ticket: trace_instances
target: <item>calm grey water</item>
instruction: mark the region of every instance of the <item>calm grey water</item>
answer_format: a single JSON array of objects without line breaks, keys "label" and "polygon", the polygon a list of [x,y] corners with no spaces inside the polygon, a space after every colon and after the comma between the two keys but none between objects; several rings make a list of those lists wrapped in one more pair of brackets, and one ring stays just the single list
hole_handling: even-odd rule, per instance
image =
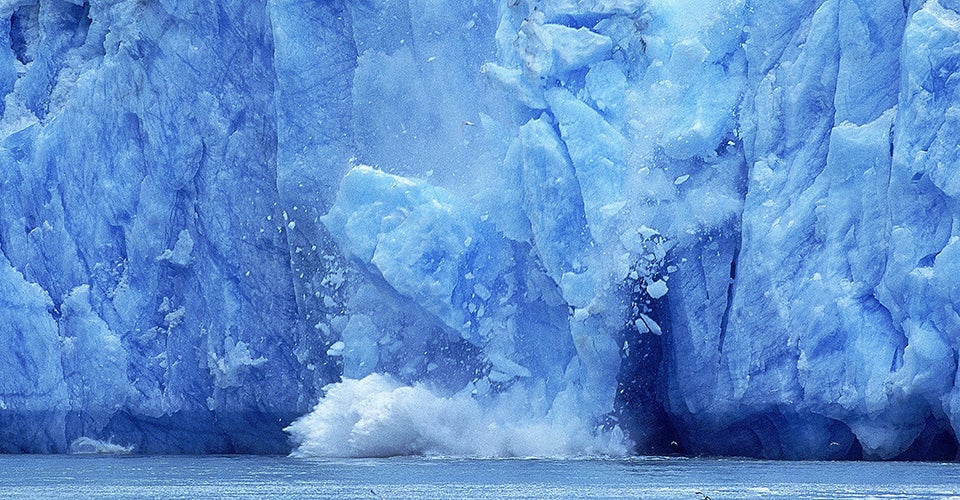
[{"label": "calm grey water", "polygon": [[383,499],[630,498],[711,499],[786,498],[960,498],[960,463],[774,462],[726,459],[641,458],[600,460],[476,460],[419,458],[320,460],[281,457],[85,456],[0,456],[0,498],[328,498]]}]

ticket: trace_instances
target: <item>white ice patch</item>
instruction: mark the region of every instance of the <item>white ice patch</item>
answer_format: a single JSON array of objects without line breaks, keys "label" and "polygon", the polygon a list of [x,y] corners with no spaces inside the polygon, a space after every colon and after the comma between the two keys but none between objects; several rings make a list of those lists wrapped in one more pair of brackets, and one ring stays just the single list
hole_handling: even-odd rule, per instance
[{"label": "white ice patch", "polygon": [[586,28],[574,28],[562,25],[538,22],[537,16],[532,16],[529,20],[522,23],[518,41],[518,48],[526,70],[537,77],[545,77],[551,75],[559,75],[586,67],[591,64],[607,59],[613,48],[613,43],[610,38],[593,32]]},{"label": "white ice patch", "polygon": [[299,419],[286,429],[298,445],[293,456],[352,457],[380,457],[414,455],[489,457],[525,457],[622,456],[627,454],[628,444],[619,428],[596,436],[591,425],[577,417],[576,409],[566,412],[554,408],[548,415],[532,416],[517,402],[531,396],[521,389],[503,395],[493,404],[483,407],[468,394],[460,393],[451,397],[440,397],[421,385],[403,386],[388,376],[374,373],[360,380],[350,379],[325,387],[326,395],[311,413]]},{"label": "white ice patch", "polygon": [[208,353],[208,367],[214,379],[216,387],[220,388],[241,387],[243,383],[243,376],[252,368],[260,367],[269,361],[264,357],[254,357],[247,343],[243,341],[235,341],[232,337],[228,336],[223,339],[223,355],[219,356],[215,353]]},{"label": "white ice patch", "polygon": [[164,250],[161,254],[157,256],[155,260],[159,262],[165,261],[174,266],[179,267],[187,267],[191,262],[191,256],[194,246],[194,241],[187,230],[180,230],[178,237],[173,249]]},{"label": "white ice patch", "polygon": [[505,68],[494,63],[485,63],[480,70],[491,82],[513,95],[523,104],[533,109],[545,109],[548,107],[544,99],[542,89],[534,86],[525,78],[521,69],[517,68]]}]

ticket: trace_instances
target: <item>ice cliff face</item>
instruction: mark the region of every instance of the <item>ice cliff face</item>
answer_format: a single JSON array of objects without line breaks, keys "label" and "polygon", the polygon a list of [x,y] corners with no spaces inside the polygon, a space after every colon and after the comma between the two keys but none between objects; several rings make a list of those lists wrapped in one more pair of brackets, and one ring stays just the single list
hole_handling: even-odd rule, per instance
[{"label": "ice cliff face", "polygon": [[304,327],[295,296],[284,210],[278,191],[276,107],[274,103],[273,34],[264,5],[54,1],[3,3],[2,76],[5,96],[2,121],[2,204],[0,230],[3,276],[0,412],[0,449],[7,451],[62,451],[74,439],[83,436],[134,444],[142,451],[283,451],[286,445],[278,420],[288,420],[310,407],[320,383],[328,381],[320,351]]},{"label": "ice cliff face", "polygon": [[417,453],[520,455],[639,451],[729,454],[784,458],[954,458],[960,411],[956,389],[960,263],[956,178],[960,5],[950,1],[808,0],[787,3],[740,0],[663,0],[448,2],[417,0],[215,2],[24,0],[0,3],[4,41],[0,46],[0,251],[0,451],[65,451],[79,438],[92,438],[146,452],[286,452],[288,428],[303,454],[378,455]]}]

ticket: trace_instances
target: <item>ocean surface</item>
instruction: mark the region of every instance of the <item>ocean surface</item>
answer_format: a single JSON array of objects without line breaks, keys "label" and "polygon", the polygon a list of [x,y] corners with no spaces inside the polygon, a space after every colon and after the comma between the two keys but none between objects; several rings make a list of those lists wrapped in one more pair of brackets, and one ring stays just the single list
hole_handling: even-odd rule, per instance
[{"label": "ocean surface", "polygon": [[251,456],[21,456],[0,456],[0,498],[286,498],[389,499],[626,498],[713,499],[784,498],[798,499],[871,498],[960,498],[960,463],[782,462],[727,459],[653,458],[552,460],[542,459],[479,460],[432,458],[357,459],[338,460]]}]

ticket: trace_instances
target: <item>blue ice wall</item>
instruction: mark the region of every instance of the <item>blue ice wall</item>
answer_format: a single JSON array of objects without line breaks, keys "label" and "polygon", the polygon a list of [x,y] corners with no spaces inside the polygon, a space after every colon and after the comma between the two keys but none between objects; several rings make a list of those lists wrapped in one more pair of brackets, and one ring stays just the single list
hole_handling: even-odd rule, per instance
[{"label": "blue ice wall", "polygon": [[3,403],[0,448],[5,451],[62,451],[78,436],[113,438],[147,452],[282,451],[288,446],[276,423],[308,410],[323,378],[309,369],[314,338],[298,311],[278,183],[273,33],[265,5],[179,2],[49,2],[8,3],[3,9],[9,44],[3,46],[7,98],[2,121],[2,228],[0,236],[7,287],[3,320]]},{"label": "blue ice wall", "polygon": [[[745,0],[268,1],[264,2],[28,0],[0,3],[0,448],[3,452],[63,452],[82,436],[150,452],[286,452],[298,444],[303,453],[577,454],[615,450],[614,441],[644,452],[728,454],[781,458],[953,458],[956,452],[958,316],[957,122],[960,5],[948,0],[806,0],[786,3]],[[414,444],[441,425],[390,426],[425,414],[404,412],[372,432],[363,413],[331,434],[317,431],[357,401],[403,401],[403,393],[453,419],[476,424],[473,440],[493,425],[500,447],[470,447],[433,434],[428,448]],[[530,445],[538,439],[564,442],[548,449]]]}]

